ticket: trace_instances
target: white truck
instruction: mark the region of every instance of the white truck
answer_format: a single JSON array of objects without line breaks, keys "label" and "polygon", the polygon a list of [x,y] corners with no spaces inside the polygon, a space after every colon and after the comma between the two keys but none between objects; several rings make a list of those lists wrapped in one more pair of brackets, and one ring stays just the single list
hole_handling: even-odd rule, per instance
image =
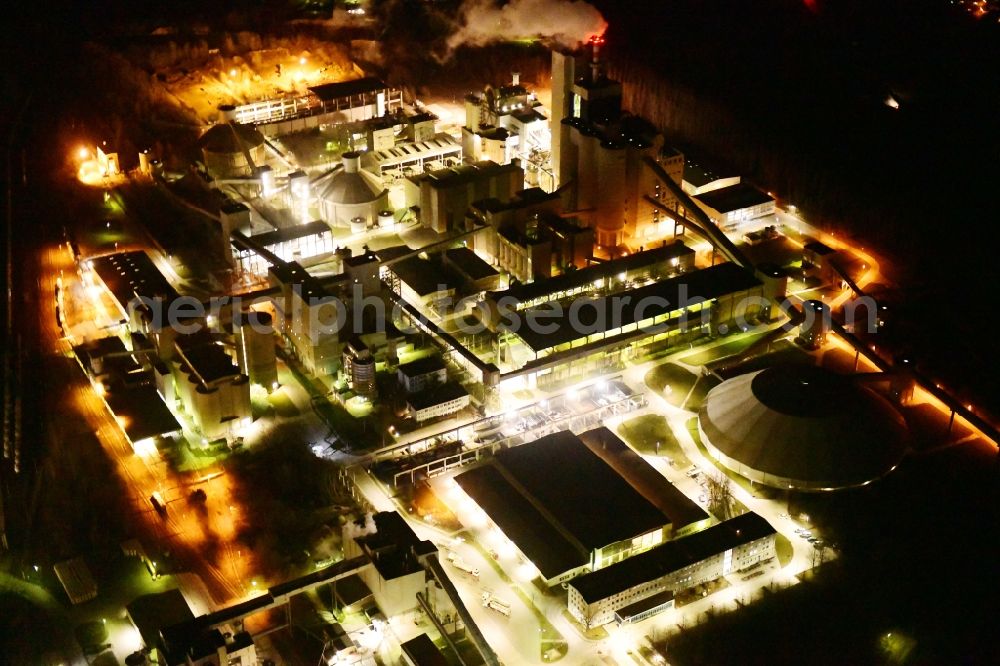
[{"label": "white truck", "polygon": [[490,592],[483,592],[482,599],[482,603],[483,607],[489,608],[509,618],[511,614],[511,608],[509,604],[496,597]]},{"label": "white truck", "polygon": [[449,552],[447,557],[450,562],[458,569],[468,574],[474,579],[478,580],[480,575],[480,569],[469,564],[460,556],[453,552]]}]

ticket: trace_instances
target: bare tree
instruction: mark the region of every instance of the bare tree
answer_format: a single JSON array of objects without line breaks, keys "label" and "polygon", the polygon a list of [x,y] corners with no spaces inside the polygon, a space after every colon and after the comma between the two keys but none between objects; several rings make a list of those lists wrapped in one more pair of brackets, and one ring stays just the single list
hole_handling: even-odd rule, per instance
[{"label": "bare tree", "polygon": [[736,502],[733,496],[731,482],[727,476],[720,472],[712,474],[706,474],[706,491],[710,512],[721,520],[727,520],[735,515]]}]

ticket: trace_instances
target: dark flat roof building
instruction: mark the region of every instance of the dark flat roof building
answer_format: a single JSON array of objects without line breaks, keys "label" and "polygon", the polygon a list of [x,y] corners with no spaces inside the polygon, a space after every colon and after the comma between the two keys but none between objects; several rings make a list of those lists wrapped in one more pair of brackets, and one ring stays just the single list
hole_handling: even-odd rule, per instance
[{"label": "dark flat roof building", "polygon": [[408,404],[416,410],[422,410],[459,399],[469,395],[467,390],[457,382],[446,382],[446,383],[412,394],[407,397]]},{"label": "dark flat roof building", "polygon": [[323,84],[310,87],[309,90],[318,98],[323,101],[330,101],[347,97],[386,90],[388,86],[381,80],[375,77],[365,77],[352,80]]},{"label": "dark flat roof building", "polygon": [[444,363],[440,356],[427,356],[398,366],[398,371],[409,377],[416,377],[447,369]]},{"label": "dark flat roof building", "polygon": [[694,195],[695,199],[721,213],[726,213],[772,202],[773,198],[769,195],[746,183],[739,183],[729,186]]},{"label": "dark flat roof building", "polygon": [[598,281],[614,275],[632,273],[680,257],[694,254],[693,250],[689,248],[680,241],[651,248],[610,261],[595,264],[579,270],[570,271],[554,277],[529,283],[515,285],[502,292],[493,292],[492,297],[496,299],[508,297],[520,302],[526,302],[551,294],[570,291],[580,287],[588,287]]},{"label": "dark flat roof building", "polygon": [[409,666],[448,666],[449,662],[440,650],[426,634],[422,634],[401,644],[405,664]]},{"label": "dark flat roof building", "polygon": [[651,319],[659,315],[678,312],[701,302],[707,302],[720,297],[761,286],[761,282],[749,271],[733,263],[724,263],[636,289],[592,299],[577,299],[577,308],[563,308],[556,314],[547,306],[526,309],[522,314],[522,319],[534,315],[543,326],[520,325],[515,330],[505,322],[500,327],[516,334],[530,349],[536,353],[595,334],[624,329],[633,324]]},{"label": "dark flat roof building", "polygon": [[686,527],[710,518],[709,514],[696,503],[670,483],[654,468],[639,455],[625,444],[616,434],[606,427],[602,426],[580,434],[580,439],[598,456],[614,469],[640,493],[669,518],[674,534]]},{"label": "dark flat roof building", "polygon": [[114,297],[123,311],[127,312],[130,303],[136,298],[163,299],[167,302],[175,300],[179,295],[144,251],[118,253],[94,258],[90,260],[94,270]]}]

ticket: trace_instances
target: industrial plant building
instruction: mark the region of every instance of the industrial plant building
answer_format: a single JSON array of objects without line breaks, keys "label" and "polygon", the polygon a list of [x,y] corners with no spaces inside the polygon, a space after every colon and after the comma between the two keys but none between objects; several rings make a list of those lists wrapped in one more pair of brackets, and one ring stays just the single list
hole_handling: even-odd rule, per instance
[{"label": "industrial plant building", "polygon": [[638,621],[654,613],[672,607],[673,593],[740,571],[775,557],[775,529],[764,519],[751,511],[688,536],[668,542],[630,558],[571,580],[568,584],[568,608],[573,617],[590,629],[616,620],[620,623]]},{"label": "industrial plant building", "polygon": [[631,356],[751,322],[769,309],[762,282],[748,271],[732,263],[725,263],[640,287],[597,297],[579,297],[565,307],[556,310],[546,304],[503,315],[498,325],[501,366],[507,376],[520,375],[539,386],[581,375],[611,370]]},{"label": "industrial plant building", "polygon": [[771,196],[746,183],[739,183],[702,192],[693,196],[694,201],[704,210],[718,227],[725,231],[738,231],[745,222],[775,214],[775,201]]},{"label": "industrial plant building", "polygon": [[735,472],[753,481],[777,488],[810,491],[832,490],[863,485],[886,475],[897,466],[905,453],[906,433],[904,420],[889,402],[864,384],[865,376],[839,375],[816,366],[783,365],[737,376],[722,383],[710,391],[699,414],[699,428],[702,439],[711,456]]},{"label": "industrial plant building", "polygon": [[517,158],[526,164],[534,152],[548,152],[550,148],[548,121],[537,98],[519,83],[519,75],[515,73],[510,84],[497,87],[487,86],[481,95],[468,95],[465,99],[465,123],[462,129],[463,152],[468,160],[490,160],[504,165]]},{"label": "industrial plant building", "polygon": [[[675,226],[659,216],[661,209],[669,207],[673,199],[669,191],[661,190],[656,174],[649,168],[649,161],[656,163],[679,185],[683,176],[684,156],[676,150],[665,147],[662,135],[646,120],[623,112],[621,84],[605,76],[600,56],[601,38],[593,38],[584,53],[552,52],[552,111],[551,128],[552,164],[555,181],[564,199],[566,211],[577,213],[594,231],[597,246],[614,249],[624,245],[635,247],[645,242],[675,235]],[[658,199],[656,204],[646,197]]]},{"label": "industrial plant building", "polygon": [[[129,332],[133,352],[152,365],[155,384],[158,392],[172,412],[186,414],[192,426],[207,440],[236,437],[252,420],[250,401],[250,379],[233,360],[219,338],[209,333],[207,319],[183,315],[183,309],[177,309],[178,322],[168,322],[168,314],[180,297],[146,253],[137,251],[102,256],[90,260],[92,272],[114,298]],[[268,365],[266,342],[257,340],[253,358],[246,356],[248,370],[252,362],[255,372],[269,378],[275,373]],[[179,324],[194,324],[199,330],[192,333],[181,332]]]},{"label": "industrial plant building", "polygon": [[271,137],[307,130],[321,125],[349,122],[361,122],[394,113],[403,106],[402,90],[387,85],[376,77],[362,77],[352,80],[322,84],[310,87],[307,95],[289,95],[274,99],[263,100],[238,106],[233,109],[233,119],[240,123],[256,125],[261,132]]},{"label": "industrial plant building", "polygon": [[524,310],[551,302],[587,295],[596,295],[625,291],[632,287],[675,276],[693,270],[695,252],[678,240],[612,260],[592,264],[578,270],[570,271],[542,280],[523,283],[498,292],[491,292],[485,296],[481,310],[485,321],[492,330],[496,330],[501,320],[501,304],[507,309]]},{"label": "industrial plant building", "polygon": [[558,193],[547,193],[537,187],[518,191],[507,203],[495,198],[485,199],[472,204],[467,219],[467,230],[478,229],[472,240],[475,248],[489,256],[516,281],[530,282],[587,265],[593,255],[594,243],[594,230],[580,224],[577,219],[563,217],[561,199]]},{"label": "industrial plant building", "polygon": [[467,211],[473,202],[491,198],[504,202],[508,201],[523,187],[524,173],[517,161],[506,164],[486,160],[454,167],[421,173],[405,178],[405,206],[418,209],[418,218],[423,226],[440,233],[462,227]]}]

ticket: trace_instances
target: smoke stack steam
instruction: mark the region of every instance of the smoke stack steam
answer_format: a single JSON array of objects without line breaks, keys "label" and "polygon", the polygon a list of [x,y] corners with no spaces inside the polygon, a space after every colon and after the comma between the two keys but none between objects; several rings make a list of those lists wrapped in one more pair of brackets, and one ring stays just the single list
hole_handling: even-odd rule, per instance
[{"label": "smoke stack steam", "polygon": [[495,0],[465,0],[459,12],[461,26],[446,40],[449,54],[460,45],[483,46],[491,43],[524,39],[537,39],[558,46],[574,48],[594,35],[602,35],[608,25],[598,10],[582,0],[513,0],[499,7]]}]

